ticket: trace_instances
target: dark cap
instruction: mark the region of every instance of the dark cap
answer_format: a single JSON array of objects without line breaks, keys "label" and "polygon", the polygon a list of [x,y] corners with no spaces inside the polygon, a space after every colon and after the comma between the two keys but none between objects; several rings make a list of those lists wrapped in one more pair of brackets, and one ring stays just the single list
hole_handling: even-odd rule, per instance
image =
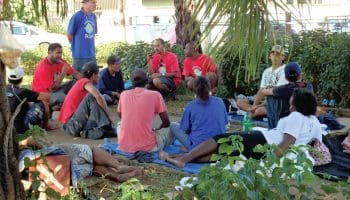
[{"label": "dark cap", "polygon": [[107,60],[107,64],[121,64],[121,62],[122,62],[120,57],[116,55],[110,55]]},{"label": "dark cap", "polygon": [[285,76],[286,78],[297,77],[301,74],[301,69],[300,65],[296,62],[292,62],[288,63],[285,67],[284,72],[285,70]]},{"label": "dark cap", "polygon": [[131,79],[133,84],[133,86],[138,87],[143,87],[147,84],[148,80],[148,78],[145,70],[141,68],[138,68],[134,70],[131,75]]},{"label": "dark cap", "polygon": [[92,62],[89,62],[85,64],[84,65],[81,71],[82,71],[82,73],[86,78],[86,75],[91,75],[93,73],[97,73],[99,72],[99,68],[102,66],[98,66],[96,62],[94,61],[90,61]]}]

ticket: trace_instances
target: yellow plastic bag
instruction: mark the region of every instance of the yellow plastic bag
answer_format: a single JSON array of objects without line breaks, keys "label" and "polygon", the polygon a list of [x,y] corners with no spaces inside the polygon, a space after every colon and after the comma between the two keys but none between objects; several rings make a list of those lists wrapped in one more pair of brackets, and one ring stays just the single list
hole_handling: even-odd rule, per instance
[{"label": "yellow plastic bag", "polygon": [[15,68],[18,64],[18,60],[21,54],[24,50],[24,48],[12,35],[8,29],[5,25],[4,22],[0,21],[0,58],[5,65],[11,68]]}]

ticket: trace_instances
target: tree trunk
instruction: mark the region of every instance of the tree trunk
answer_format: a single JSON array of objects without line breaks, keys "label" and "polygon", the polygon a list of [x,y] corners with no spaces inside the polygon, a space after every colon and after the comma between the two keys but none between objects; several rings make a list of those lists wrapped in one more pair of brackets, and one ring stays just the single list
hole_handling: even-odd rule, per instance
[{"label": "tree trunk", "polygon": [[0,145],[0,161],[1,159],[0,168],[0,199],[12,200],[19,199],[25,199],[23,187],[20,181],[20,175],[18,169],[18,145],[14,138],[13,125],[14,118],[10,120],[11,115],[5,89],[6,83],[6,74],[5,67],[4,63],[0,60]]},{"label": "tree trunk", "polygon": [[[198,21],[196,20],[191,21],[191,17],[193,13],[195,4],[195,0],[174,0],[175,9],[176,25],[175,29],[176,33],[176,43],[184,48],[187,43],[191,41],[200,42],[200,34],[199,28],[197,32],[195,29],[200,26],[199,25]],[[200,46],[198,46],[198,49],[200,49]]]},{"label": "tree trunk", "polygon": [[118,40],[125,41],[126,41],[126,25],[125,21],[124,4],[124,0],[117,0],[117,11],[118,25],[120,32],[120,34],[119,34],[121,38]]}]

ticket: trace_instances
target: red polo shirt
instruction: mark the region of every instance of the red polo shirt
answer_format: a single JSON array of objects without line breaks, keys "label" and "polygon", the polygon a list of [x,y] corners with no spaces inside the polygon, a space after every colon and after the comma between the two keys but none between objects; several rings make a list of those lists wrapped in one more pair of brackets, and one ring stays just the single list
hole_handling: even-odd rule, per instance
[{"label": "red polo shirt", "polygon": [[178,62],[178,58],[177,58],[176,54],[173,53],[168,51],[165,51],[163,56],[162,58],[160,54],[154,54],[151,60],[151,65],[152,69],[155,73],[159,73],[159,66],[161,59],[162,59],[164,66],[165,64],[166,71],[167,73],[171,73],[176,72],[176,76],[173,79],[176,86],[177,86],[180,84],[181,80],[181,73]]},{"label": "red polo shirt", "polygon": [[91,82],[89,79],[85,78],[80,78],[73,86],[69,92],[68,93],[65,99],[61,108],[58,120],[65,124],[70,118],[76,110],[85,96],[88,92],[84,87],[87,83]]},{"label": "red polo shirt", "polygon": [[209,72],[216,72],[217,70],[217,66],[209,56],[202,54],[198,54],[196,58],[193,60],[192,58],[188,57],[187,56],[183,62],[184,69],[183,67],[183,73],[182,73],[185,77],[188,76],[196,77],[195,70],[197,69],[201,70],[201,72],[202,76],[206,76],[206,73]]}]

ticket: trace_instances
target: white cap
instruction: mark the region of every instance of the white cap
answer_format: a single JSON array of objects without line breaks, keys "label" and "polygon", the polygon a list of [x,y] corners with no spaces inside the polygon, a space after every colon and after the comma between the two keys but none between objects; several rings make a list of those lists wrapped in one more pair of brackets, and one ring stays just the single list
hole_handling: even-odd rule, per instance
[{"label": "white cap", "polygon": [[14,80],[18,80],[24,77],[25,73],[23,69],[24,68],[22,68],[18,66],[18,67],[15,68],[10,70],[7,76],[9,78],[7,79]]}]

